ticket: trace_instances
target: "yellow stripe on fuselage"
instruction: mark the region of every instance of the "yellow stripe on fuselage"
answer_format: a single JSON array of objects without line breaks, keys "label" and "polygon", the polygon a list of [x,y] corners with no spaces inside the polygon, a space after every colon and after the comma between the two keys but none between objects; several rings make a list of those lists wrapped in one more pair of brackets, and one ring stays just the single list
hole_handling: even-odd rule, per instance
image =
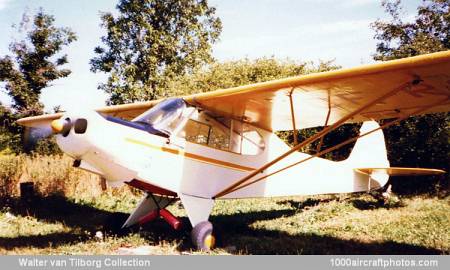
[{"label": "yellow stripe on fuselage", "polygon": [[180,155],[190,159],[196,161],[213,165],[231,169],[242,171],[252,171],[256,169],[250,167],[242,166],[238,164],[227,162],[220,160],[202,156],[195,154],[176,149],[168,148],[155,145],[130,138],[125,138],[126,141],[131,143],[140,145],[145,146],[154,150],[165,152],[176,155]]}]

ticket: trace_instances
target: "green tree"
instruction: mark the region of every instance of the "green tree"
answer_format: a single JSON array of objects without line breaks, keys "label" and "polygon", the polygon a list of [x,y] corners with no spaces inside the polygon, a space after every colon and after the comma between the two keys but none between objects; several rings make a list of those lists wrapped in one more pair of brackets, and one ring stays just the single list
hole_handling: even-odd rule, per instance
[{"label": "green tree", "polygon": [[391,1],[383,0],[382,5],[391,18],[390,21],[377,20],[372,24],[372,28],[376,31],[375,38],[379,41],[377,45],[377,52],[374,56],[374,60],[383,60],[383,61],[408,57],[423,54],[446,50],[450,49],[450,1],[446,0],[423,0],[422,5],[418,7],[416,16],[414,22],[404,22],[401,20],[402,8],[400,0]]},{"label": "green tree", "polygon": [[[67,63],[67,55],[58,55],[62,48],[77,39],[75,35],[69,28],[61,28],[54,26],[54,17],[47,14],[46,15],[42,9],[34,16],[32,28],[28,31],[24,40],[10,43],[10,50],[14,56],[8,56],[0,57],[0,81],[5,82],[5,89],[7,94],[12,97],[14,103],[13,106],[17,112],[23,115],[32,115],[42,113],[43,107],[39,100],[42,89],[49,86],[51,81],[66,77],[70,74],[70,70],[59,68],[63,65]],[[22,25],[26,25],[26,21],[30,19],[25,14]]]},{"label": "green tree", "polygon": [[11,110],[5,106],[0,103],[0,153],[4,152],[8,153],[12,152],[15,153],[20,152],[21,148],[21,133],[22,129],[14,122],[17,118]]},{"label": "green tree", "polygon": [[334,65],[332,61],[324,62],[320,62],[317,66],[312,63],[297,62],[289,59],[283,60],[279,60],[273,58],[262,58],[254,60],[246,59],[236,61],[220,62],[215,62],[196,69],[189,73],[174,77],[172,80],[168,81],[162,90],[169,96],[179,96],[202,92],[206,92],[249,84],[277,79],[339,68],[338,66]]},{"label": "green tree", "polygon": [[[382,5],[391,18],[389,21],[376,20],[371,26],[376,32],[375,37],[378,41],[376,54],[374,56],[374,60],[390,60],[450,49],[450,0],[424,0],[417,10],[417,14],[413,22],[405,22],[401,20],[402,9],[401,0],[391,1],[383,0]],[[397,126],[392,127],[386,130],[389,157],[393,166],[408,166],[441,168],[449,171],[450,167],[449,135],[450,131],[450,118],[448,113],[412,117]],[[448,175],[447,178],[436,179],[434,188],[428,181],[424,182],[420,179],[404,182],[396,182],[399,193],[404,189],[408,192],[415,191],[429,191],[438,186],[448,187]]]},{"label": "green tree", "polygon": [[98,87],[110,95],[109,103],[114,104],[144,100],[152,100],[166,95],[162,90],[171,79],[178,75],[187,73],[200,66],[211,61],[211,45],[216,42],[221,31],[221,20],[215,16],[215,8],[208,6],[207,0],[120,0],[117,8],[119,12],[116,17],[111,13],[104,13],[101,18],[102,26],[106,28],[107,35],[102,38],[103,45],[95,48],[96,57],[91,60],[91,70],[95,72],[110,72],[107,82]]},{"label": "green tree", "polygon": [[[54,24],[54,17],[45,13],[41,8],[33,18],[25,14],[19,28],[19,32],[26,31],[25,38],[19,41],[15,41],[10,44],[10,50],[13,55],[0,56],[0,80],[3,90],[13,99],[12,110],[8,109],[1,105],[0,116],[2,132],[4,130],[1,148],[8,148],[20,149],[20,135],[24,130],[14,122],[19,118],[32,115],[42,114],[43,110],[43,106],[39,101],[39,99],[42,89],[49,86],[51,82],[57,79],[66,77],[70,74],[70,70],[61,67],[67,63],[67,55],[59,53],[64,47],[76,40],[76,35],[69,28],[57,27]],[[27,23],[32,19],[32,23],[31,28],[27,29]],[[7,135],[5,134],[10,134],[9,139]]]}]

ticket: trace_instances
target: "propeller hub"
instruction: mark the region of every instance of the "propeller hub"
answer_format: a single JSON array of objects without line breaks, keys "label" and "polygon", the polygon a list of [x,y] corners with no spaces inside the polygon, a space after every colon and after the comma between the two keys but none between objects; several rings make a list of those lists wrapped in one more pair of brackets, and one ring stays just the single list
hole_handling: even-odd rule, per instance
[{"label": "propeller hub", "polygon": [[70,131],[72,127],[72,123],[69,117],[65,119],[61,119],[53,120],[51,123],[51,128],[54,134],[61,134],[65,137],[68,136]]},{"label": "propeller hub", "polygon": [[60,133],[64,128],[64,121],[63,121],[59,119],[57,120],[53,120],[51,123],[51,127],[53,132],[56,133]]}]

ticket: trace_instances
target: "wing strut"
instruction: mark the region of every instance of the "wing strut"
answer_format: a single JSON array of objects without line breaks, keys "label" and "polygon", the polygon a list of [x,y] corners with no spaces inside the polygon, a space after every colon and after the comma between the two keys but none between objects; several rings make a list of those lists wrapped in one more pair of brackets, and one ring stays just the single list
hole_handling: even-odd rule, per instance
[{"label": "wing strut", "polygon": [[295,114],[294,112],[293,99],[292,95],[295,89],[295,87],[293,87],[290,92],[289,95],[290,105],[291,115],[293,130],[294,141],[294,145],[295,147],[298,143],[298,132],[296,128]]},{"label": "wing strut", "polygon": [[[298,150],[303,147],[315,141],[325,135],[334,130],[357,114],[378,103],[390,97],[400,91],[406,89],[412,85],[417,85],[417,79],[411,82],[405,83],[381,96],[362,106],[358,109],[350,113],[342,118],[331,125],[325,128],[321,131],[310,137],[306,139],[299,144],[295,146],[285,153],[276,158],[270,162],[255,170],[243,178],[239,180],[235,183],[226,188],[220,192],[213,196],[214,199],[228,194],[238,189],[242,188],[240,186],[255,176]],[[440,103],[448,101],[448,97],[444,100],[439,101],[439,105]],[[429,106],[435,106],[434,104]]]},{"label": "wing strut", "polygon": [[[328,92],[328,111],[325,122],[324,127],[328,126],[329,119],[331,112],[331,94],[329,89]],[[322,136],[316,150],[316,153],[320,152],[321,148],[322,148],[323,142],[325,136],[326,135]]]}]

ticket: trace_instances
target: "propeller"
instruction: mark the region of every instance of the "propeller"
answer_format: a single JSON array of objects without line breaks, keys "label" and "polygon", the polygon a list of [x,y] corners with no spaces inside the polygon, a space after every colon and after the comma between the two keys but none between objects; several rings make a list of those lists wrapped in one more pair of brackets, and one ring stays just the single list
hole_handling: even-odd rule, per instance
[{"label": "propeller", "polygon": [[36,145],[39,140],[47,138],[55,134],[61,134],[66,137],[70,131],[72,125],[70,119],[66,118],[67,119],[57,119],[50,122],[45,122],[36,124],[32,127],[26,126],[24,134],[24,147],[26,151],[30,151],[35,148]]},{"label": "propeller", "polygon": [[43,126],[41,127],[27,127],[25,128],[24,137],[24,142],[23,140],[25,152],[28,152],[32,150],[36,147],[37,142],[42,139],[46,138],[52,135],[54,133],[53,132],[50,126]]}]

